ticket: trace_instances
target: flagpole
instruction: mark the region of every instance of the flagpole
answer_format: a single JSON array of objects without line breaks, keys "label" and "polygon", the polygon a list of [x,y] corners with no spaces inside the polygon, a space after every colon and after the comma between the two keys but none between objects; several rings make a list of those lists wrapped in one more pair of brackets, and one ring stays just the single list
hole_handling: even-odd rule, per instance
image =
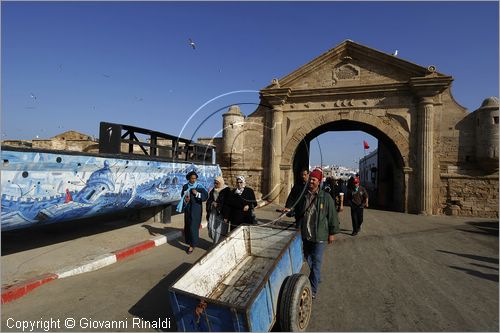
[{"label": "flagpole", "polygon": [[[363,146],[364,150],[363,148],[364,154],[364,166],[366,170],[366,151],[369,147],[367,141],[365,140],[363,140]],[[366,183],[366,181],[363,175],[363,179]]]},{"label": "flagpole", "polygon": [[[366,149],[365,146],[363,150],[364,152],[364,164],[366,170]],[[363,179],[364,181],[364,177],[363,175]],[[365,186],[365,184],[362,185]]]}]

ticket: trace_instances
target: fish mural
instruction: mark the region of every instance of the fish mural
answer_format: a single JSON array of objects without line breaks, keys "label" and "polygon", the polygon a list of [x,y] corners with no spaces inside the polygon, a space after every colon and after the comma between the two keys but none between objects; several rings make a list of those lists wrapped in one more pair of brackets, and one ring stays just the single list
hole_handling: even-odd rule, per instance
[{"label": "fish mural", "polygon": [[2,147],[1,190],[1,230],[5,231],[90,217],[132,209],[143,208],[179,202],[183,184],[187,182],[185,176],[189,171],[195,171],[199,176],[198,181],[208,189],[212,188],[214,177],[221,175],[220,166],[213,164],[195,164],[188,162],[150,160],[133,158],[115,158],[111,156],[101,156],[63,152],[56,152],[11,150]]}]

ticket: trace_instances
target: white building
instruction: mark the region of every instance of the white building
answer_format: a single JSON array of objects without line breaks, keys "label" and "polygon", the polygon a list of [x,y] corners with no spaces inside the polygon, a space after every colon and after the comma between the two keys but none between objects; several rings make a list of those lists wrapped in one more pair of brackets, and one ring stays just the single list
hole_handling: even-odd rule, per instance
[{"label": "white building", "polygon": [[360,182],[361,186],[365,187],[369,191],[375,191],[377,187],[377,181],[378,159],[378,148],[359,160],[359,172]]},{"label": "white building", "polygon": [[342,166],[334,165],[324,165],[323,167],[317,166],[310,168],[311,171],[315,168],[321,168],[323,171],[324,180],[328,177],[332,177],[336,179],[340,178],[341,179],[345,181],[349,179],[352,175],[353,178],[358,172],[358,170]]}]

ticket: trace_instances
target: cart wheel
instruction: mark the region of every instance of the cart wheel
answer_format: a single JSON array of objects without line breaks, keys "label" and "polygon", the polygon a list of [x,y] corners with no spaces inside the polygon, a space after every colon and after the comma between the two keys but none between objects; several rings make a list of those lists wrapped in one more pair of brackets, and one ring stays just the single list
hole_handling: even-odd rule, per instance
[{"label": "cart wheel", "polygon": [[310,319],[312,308],[312,289],[308,278],[302,274],[293,274],[285,280],[282,289],[281,299],[280,299],[278,316],[281,330],[290,332],[303,331],[307,328]]}]

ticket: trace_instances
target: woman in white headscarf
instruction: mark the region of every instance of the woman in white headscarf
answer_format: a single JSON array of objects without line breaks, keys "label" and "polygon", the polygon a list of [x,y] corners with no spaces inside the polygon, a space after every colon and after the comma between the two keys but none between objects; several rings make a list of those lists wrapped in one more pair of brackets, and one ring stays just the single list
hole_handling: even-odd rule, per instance
[{"label": "woman in white headscarf", "polygon": [[226,200],[231,193],[229,188],[225,184],[222,176],[217,176],[214,181],[214,188],[210,191],[206,206],[208,226],[208,232],[209,236],[213,241],[214,246],[228,233],[228,219],[229,211]]},{"label": "woman in white headscarf", "polygon": [[255,194],[252,188],[246,186],[246,184],[244,176],[237,176],[236,179],[237,187],[233,190],[229,200],[228,201],[228,205],[230,208],[229,216],[230,226],[230,230],[242,224],[254,224],[254,220],[253,209],[257,206]]}]

